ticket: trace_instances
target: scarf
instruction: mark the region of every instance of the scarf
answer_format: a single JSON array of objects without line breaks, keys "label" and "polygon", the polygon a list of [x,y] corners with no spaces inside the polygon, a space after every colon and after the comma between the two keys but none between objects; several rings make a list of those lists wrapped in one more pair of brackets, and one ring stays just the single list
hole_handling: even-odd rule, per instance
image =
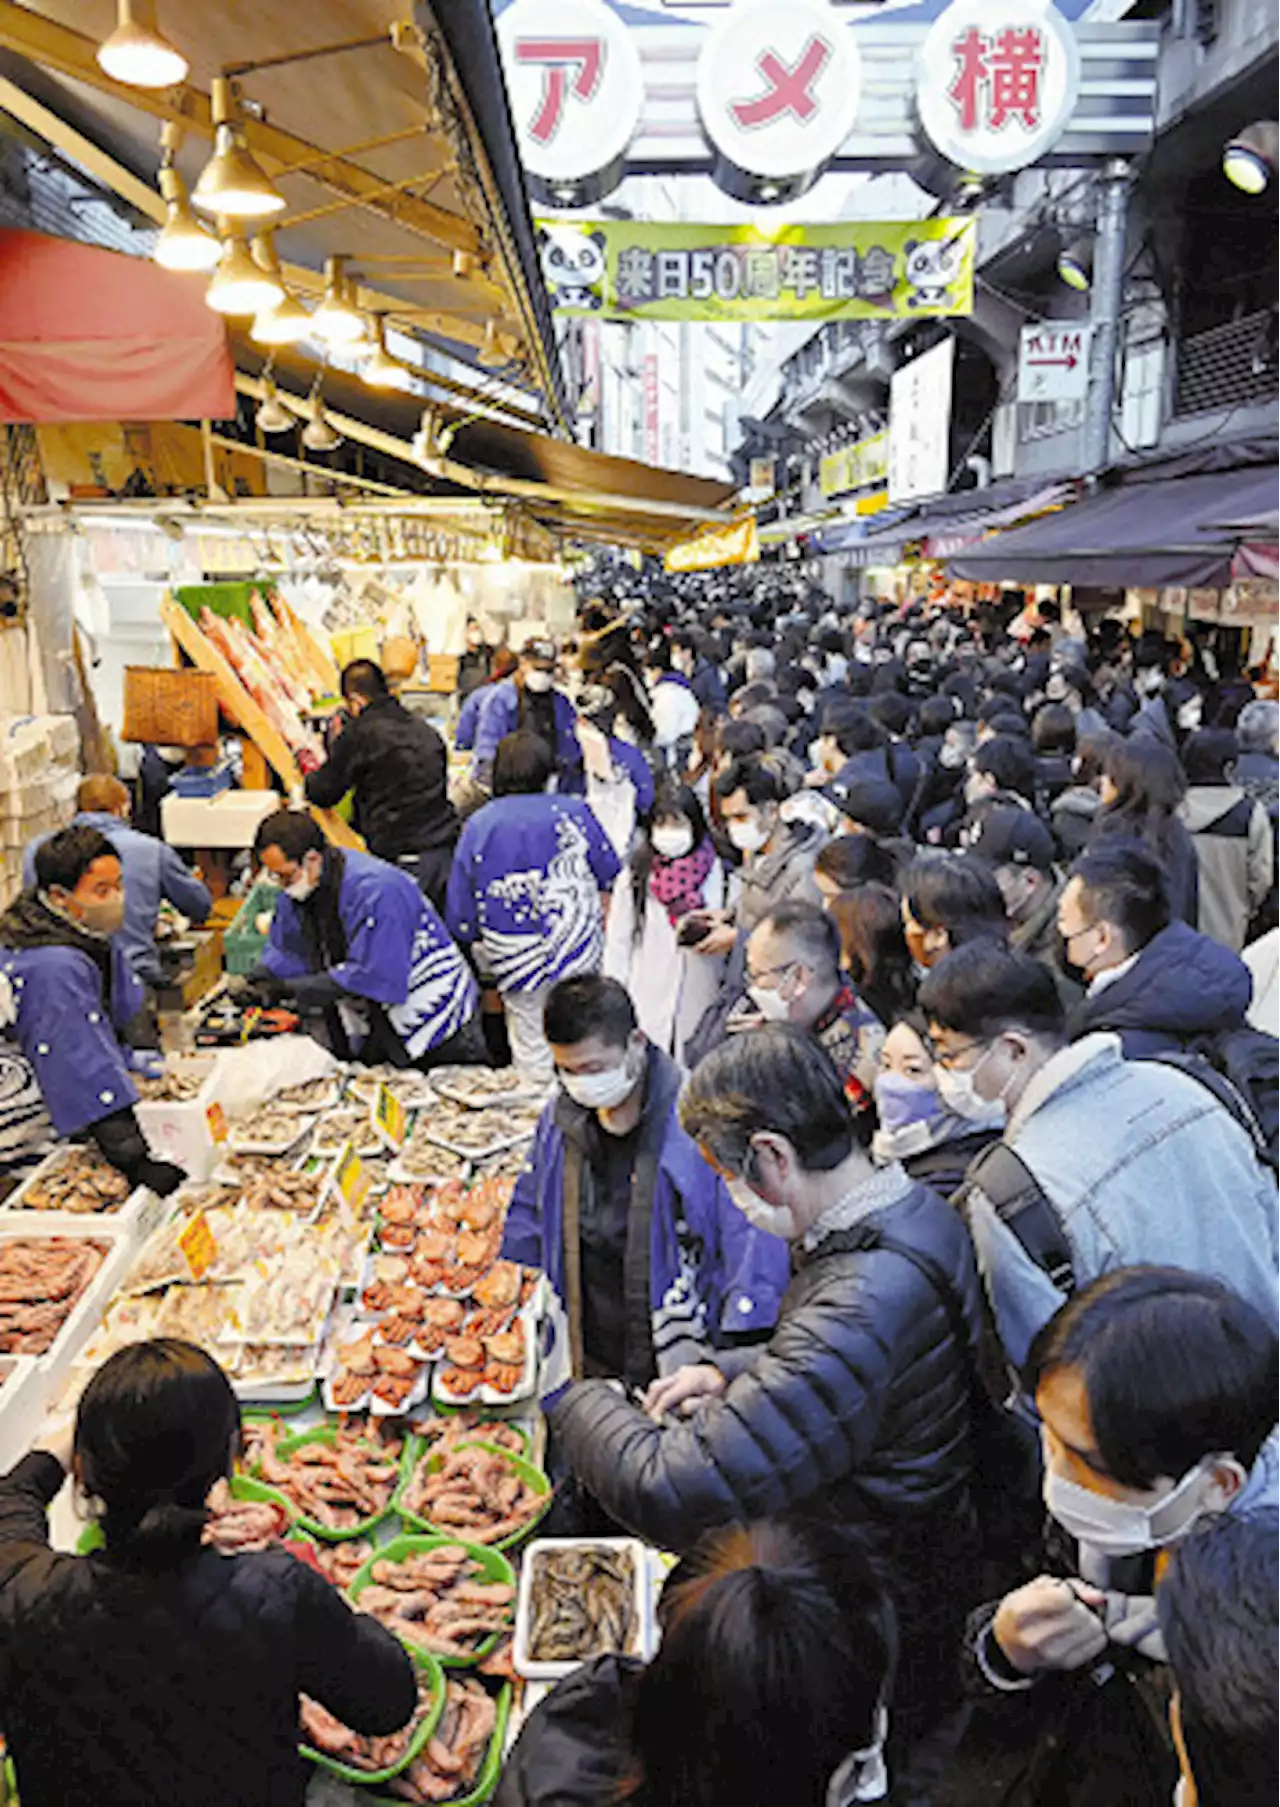
[{"label": "scarf", "polygon": [[664,860],[655,853],[649,879],[649,889],[655,900],[664,905],[672,926],[692,910],[703,907],[703,888],[715,861],[715,850],[708,838],[689,853],[672,860]]},{"label": "scarf", "polygon": [[46,947],[71,947],[88,956],[100,974],[105,1008],[110,1012],[112,979],[112,945],[110,939],[88,933],[71,918],[55,909],[35,889],[20,892],[0,920],[0,944],[18,951]]}]

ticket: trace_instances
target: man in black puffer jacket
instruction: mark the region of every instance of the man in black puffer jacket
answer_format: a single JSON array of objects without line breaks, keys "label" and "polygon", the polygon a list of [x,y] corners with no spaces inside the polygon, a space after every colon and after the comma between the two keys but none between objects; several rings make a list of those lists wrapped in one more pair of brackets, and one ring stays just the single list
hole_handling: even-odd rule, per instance
[{"label": "man in black puffer jacket", "polygon": [[[978,1276],[965,1226],[937,1194],[910,1179],[899,1165],[874,1169],[833,1064],[818,1044],[793,1026],[770,1025],[733,1037],[696,1068],[681,1102],[681,1123],[728,1182],[731,1195],[755,1227],[790,1240],[795,1272],[773,1335],[763,1347],[731,1351],[654,1383],[641,1410],[603,1381],[576,1383],[546,1402],[557,1446],[580,1479],[615,1518],[658,1546],[684,1551],[708,1528],[797,1512],[854,1531],[883,1562],[901,1622],[902,1653],[894,1699],[894,1750],[912,1758],[895,1776],[895,1799],[919,1801],[928,1765],[919,1740],[943,1722],[952,1699],[965,1603],[979,1586],[970,1498],[970,1378],[980,1318]],[[969,1328],[970,1349],[957,1346],[943,1292]]]},{"label": "man in black puffer jacket", "polygon": [[334,743],[327,762],[305,779],[307,801],[319,807],[335,807],[349,791],[354,793],[355,823],[375,857],[405,867],[434,908],[441,914],[459,823],[447,793],[447,752],[439,733],[426,720],[409,712],[389,691],[383,670],[370,660],[357,660],[345,667],[340,681],[350,719]]}]

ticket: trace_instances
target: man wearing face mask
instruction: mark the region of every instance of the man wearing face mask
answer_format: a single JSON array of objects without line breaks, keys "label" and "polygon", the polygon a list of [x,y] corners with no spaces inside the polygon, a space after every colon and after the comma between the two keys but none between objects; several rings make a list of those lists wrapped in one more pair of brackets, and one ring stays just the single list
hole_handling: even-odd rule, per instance
[{"label": "man wearing face mask", "polygon": [[320,1017],[327,1039],[343,1057],[398,1067],[487,1062],[475,978],[436,911],[405,872],[365,853],[330,846],[318,824],[306,813],[281,810],[263,820],[255,842],[254,855],[282,887],[259,966],[242,980],[228,982],[233,991],[255,992],[273,1002],[288,996],[305,1016]]},{"label": "man wearing face mask", "polygon": [[[972,1614],[966,1639],[970,1691],[1005,1701],[1006,1719],[1022,1718],[1034,1742],[1035,1798],[1085,1805],[1169,1800],[1178,1768],[1164,1726],[1166,1648],[1158,1610],[1164,1563],[1214,1521],[1274,1520],[1280,1467],[1280,1437],[1275,1429],[1277,1347],[1273,1324],[1219,1282],[1170,1267],[1140,1266],[1111,1271],[1076,1295],[1034,1339],[1022,1377],[1041,1419],[1049,1568],[1036,1579]],[[1228,1792],[1224,1802],[1255,1798]]]},{"label": "man wearing face mask", "polygon": [[1003,897],[1010,927],[1009,944],[1016,951],[1027,953],[1048,965],[1068,1011],[1079,1005],[1083,989],[1065,969],[1063,947],[1056,920],[1064,883],[1055,869],[1055,849],[1052,835],[1039,817],[1015,804],[997,803],[976,813],[976,832],[969,846],[970,854],[990,866]]},{"label": "man wearing face mask", "polygon": [[1003,1140],[977,1159],[967,1176],[964,1205],[1000,1339],[1010,1366],[1021,1369],[1034,1335],[1071,1293],[1112,1267],[1159,1259],[1222,1280],[1264,1312],[1276,1312],[1279,1237],[1274,1175],[1260,1160],[1250,1133],[1204,1082],[1166,1066],[1124,1059],[1117,1036],[1094,1033],[1068,1045],[1063,1006],[1047,968],[1029,957],[981,940],[959,948],[928,973],[918,1003],[929,1022],[940,1091],[954,1112],[975,1116],[998,1100],[1008,1113]]},{"label": "man wearing face mask", "polygon": [[154,1071],[159,1057],[123,1048],[118,1037],[142,1006],[142,986],[117,938],[126,909],[121,864],[112,843],[96,828],[83,825],[63,830],[40,845],[35,854],[35,888],[22,892],[0,920],[0,1033],[14,1041],[33,1072],[54,1130],[61,1136],[87,1136],[127,1180],[167,1197],[186,1177],[181,1168],[152,1158],[133,1111],[140,1095],[131,1073]]},{"label": "man wearing face mask", "polygon": [[531,638],[521,646],[518,666],[510,678],[485,686],[476,731],[470,776],[473,783],[486,789],[491,781],[493,761],[500,741],[516,731],[536,733],[553,750],[559,789],[582,790],[582,752],[576,736],[576,715],[569,697],[555,687],[556,648],[551,640]]},{"label": "man wearing face mask", "polygon": [[747,995],[753,1012],[730,1020],[730,1028],[747,1031],[763,1022],[790,1022],[818,1040],[834,1062],[854,1109],[869,1108],[885,1031],[874,1013],[860,1000],[842,974],[840,932],[832,916],[818,906],[797,901],[777,906],[752,931],[746,947]]},{"label": "man wearing face mask", "polygon": [[589,975],[560,981],[547,996],[543,1026],[553,1054],[561,1093],[543,1112],[528,1165],[517,1181],[504,1231],[503,1255],[544,1269],[564,1306],[574,1376],[618,1376],[640,1388],[688,1363],[704,1360],[719,1343],[769,1331],[787,1282],[787,1250],[775,1237],[754,1233],[676,1119],[681,1070],[640,1032],[631,998],[616,980]]},{"label": "man wearing face mask", "polygon": [[978,1284],[965,1227],[942,1199],[895,1167],[876,1170],[869,1159],[870,1114],[852,1112],[836,1071],[821,1048],[793,1026],[774,1024],[725,1042],[694,1071],[680,1103],[681,1120],[753,1226],[788,1239],[796,1272],[771,1339],[761,1348],[722,1351],[651,1386],[644,1409],[591,1380],[544,1397],[554,1437],[577,1477],[613,1518],[660,1547],[683,1552],[706,1530],[791,1513],[858,1534],[884,1567],[903,1633],[889,1744],[891,1780],[915,1800],[897,1766],[926,1729],[937,1728],[956,1692],[954,1659],[969,1587],[969,1354],[957,1344],[952,1319],[965,1323],[973,1346],[980,1322]]}]

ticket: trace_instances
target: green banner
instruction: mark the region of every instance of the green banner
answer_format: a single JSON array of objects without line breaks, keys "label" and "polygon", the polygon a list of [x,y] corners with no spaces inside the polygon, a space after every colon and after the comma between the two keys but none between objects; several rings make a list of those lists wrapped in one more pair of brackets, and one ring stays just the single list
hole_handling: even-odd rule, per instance
[{"label": "green banner", "polygon": [[575,316],[625,320],[816,321],[834,319],[877,319],[964,315],[972,312],[975,221],[971,218],[894,222],[856,221],[822,226],[781,225],[771,234],[751,226],[673,225],[626,221],[572,222],[545,219],[537,222],[541,269],[554,309]]}]

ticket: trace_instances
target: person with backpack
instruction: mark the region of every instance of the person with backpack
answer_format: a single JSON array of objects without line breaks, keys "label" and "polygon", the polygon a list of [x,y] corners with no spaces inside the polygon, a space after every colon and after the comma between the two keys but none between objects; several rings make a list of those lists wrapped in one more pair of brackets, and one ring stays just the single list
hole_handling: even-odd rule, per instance
[{"label": "person with backpack", "polygon": [[917,999],[928,1023],[941,1091],[954,1111],[974,1115],[999,1100],[1007,1112],[1003,1138],[971,1165],[961,1197],[1006,1360],[1020,1370],[1035,1334],[1073,1292],[1115,1267],[1158,1260],[1219,1279],[1268,1315],[1276,1314],[1279,1237],[1275,1175],[1261,1158],[1253,1133],[1207,1082],[1163,1063],[1125,1060],[1118,1036],[1091,1033],[1070,1044],[1061,999],[1044,964],[981,939],[952,952],[926,976]]},{"label": "person with backpack", "polygon": [[1237,953],[1247,942],[1249,925],[1271,890],[1274,874],[1272,832],[1264,805],[1250,797],[1234,782],[1239,748],[1234,734],[1227,730],[1209,728],[1190,735],[1182,754],[1189,786],[1179,812],[1190,834],[1198,863],[1198,925],[1201,930]]},{"label": "person with backpack", "polygon": [[[965,1639],[966,1691],[987,1704],[983,1717],[1003,1725],[1005,1751],[1016,1736],[1023,1752],[1020,1772],[998,1797],[1008,1807],[1166,1807],[1179,1769],[1166,1719],[1168,1655],[1190,1642],[1176,1639],[1166,1652],[1161,1574],[1168,1555],[1187,1549],[1205,1526],[1259,1522],[1274,1528],[1280,1449],[1276,1425],[1277,1346],[1273,1314],[1262,1314],[1217,1281],[1168,1266],[1138,1266],[1107,1273],[1080,1292],[1036,1335],[1021,1378],[1039,1413],[1045,1459],[1044,1500],[1048,1515],[1041,1573],[972,1614]],[[1212,1799],[1223,1807],[1274,1799],[1231,1790]],[[1200,1630],[1212,1646],[1220,1626],[1209,1621]]]}]

